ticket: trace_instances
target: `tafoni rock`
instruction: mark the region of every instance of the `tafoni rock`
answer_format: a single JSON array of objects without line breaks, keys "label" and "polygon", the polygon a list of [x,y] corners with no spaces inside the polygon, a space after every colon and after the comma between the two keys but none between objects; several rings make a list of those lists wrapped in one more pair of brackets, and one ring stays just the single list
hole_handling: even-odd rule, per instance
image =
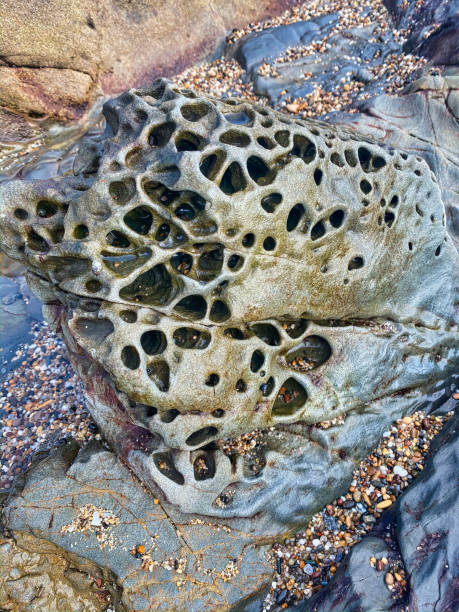
[{"label": "tafoni rock", "polygon": [[[242,100],[202,97],[160,79],[148,87],[130,90],[103,107],[108,126],[103,136],[85,141],[75,161],[74,176],[42,181],[12,181],[0,187],[2,250],[28,267],[30,285],[43,301],[45,316],[66,341],[73,364],[83,379],[91,412],[108,442],[169,510],[206,516],[257,536],[275,536],[290,529],[339,494],[357,462],[372,449],[389,423],[421,406],[426,389],[452,374],[457,364],[457,321],[454,306],[459,258],[446,228],[445,213],[437,180],[423,159],[395,150],[388,151],[355,132],[312,120],[298,120]],[[329,420],[337,425],[324,431],[310,425]]]}]

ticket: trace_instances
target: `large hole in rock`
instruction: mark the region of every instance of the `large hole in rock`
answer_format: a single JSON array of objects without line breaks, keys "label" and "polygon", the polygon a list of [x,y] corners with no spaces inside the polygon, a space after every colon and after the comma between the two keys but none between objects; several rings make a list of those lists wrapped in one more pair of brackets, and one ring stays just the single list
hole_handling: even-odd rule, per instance
[{"label": "large hole in rock", "polygon": [[272,416],[277,417],[293,415],[296,411],[302,407],[307,399],[307,392],[301,384],[293,378],[288,378],[281,387],[272,409]]},{"label": "large hole in rock", "polygon": [[271,193],[263,198],[261,201],[261,205],[264,210],[269,213],[273,213],[277,207],[282,201],[282,195],[279,193]]},{"label": "large hole in rock", "polygon": [[176,409],[169,409],[161,413],[160,419],[162,423],[170,423],[174,421],[180,414],[180,412]]},{"label": "large hole in rock", "polygon": [[141,147],[135,147],[129,151],[126,155],[125,160],[125,165],[129,168],[135,170],[142,170],[145,159],[143,152]]},{"label": "large hole in rock", "polygon": [[362,168],[365,172],[374,172],[385,166],[386,162],[384,158],[380,156],[373,156],[371,152],[365,147],[359,147],[358,152],[358,156],[360,164]]},{"label": "large hole in rock", "polygon": [[205,385],[210,387],[214,387],[218,384],[220,379],[219,375],[215,373],[211,373],[206,379],[205,381]]},{"label": "large hole in rock", "polygon": [[269,150],[273,149],[276,145],[272,140],[266,137],[258,137],[257,139],[257,143],[265,149]]},{"label": "large hole in rock", "polygon": [[315,144],[305,137],[301,135],[294,135],[293,142],[293,147],[290,153],[291,156],[298,157],[303,160],[306,164],[310,163],[315,159],[316,153],[316,148]]},{"label": "large hole in rock", "polygon": [[335,152],[331,154],[330,159],[331,163],[339,167],[343,167],[344,166],[344,162],[341,157],[337,152]]},{"label": "large hole in rock", "polygon": [[237,130],[230,130],[220,135],[220,142],[229,145],[240,147],[247,147],[250,143],[250,137],[246,134]]},{"label": "large hole in rock", "polygon": [[359,256],[355,256],[349,261],[348,266],[348,270],[355,270],[363,267],[364,263],[363,257]]},{"label": "large hole in rock", "polygon": [[89,230],[87,226],[83,224],[80,224],[74,228],[73,234],[74,238],[78,240],[85,239],[89,234]]},{"label": "large hole in rock", "polygon": [[173,340],[178,347],[184,349],[204,349],[210,344],[211,336],[209,332],[186,327],[182,327],[175,330],[173,334]]},{"label": "large hole in rock", "polygon": [[175,215],[182,221],[190,221],[194,219],[196,215],[196,212],[192,206],[188,203],[185,202],[178,205],[174,211]]},{"label": "large hole in rock", "polygon": [[87,259],[68,256],[59,257],[59,256],[54,257],[50,256],[43,264],[45,268],[51,272],[55,281],[60,282],[65,280],[78,278],[88,273],[91,267],[91,262]]},{"label": "large hole in rock", "polygon": [[300,345],[289,350],[285,356],[286,361],[289,366],[299,371],[308,371],[318,367],[327,361],[330,357],[332,353],[331,347],[327,340],[322,337],[316,335],[312,335],[305,338]]},{"label": "large hole in rock", "polygon": [[201,102],[195,103],[189,103],[182,106],[180,110],[183,117],[188,121],[192,122],[196,122],[206,116],[210,112],[211,108],[207,103]]},{"label": "large hole in rock", "polygon": [[137,369],[140,365],[140,358],[137,349],[131,345],[123,347],[121,354],[121,359],[124,365],[128,368],[132,370]]},{"label": "large hole in rock", "polygon": [[185,275],[189,274],[192,268],[193,262],[193,258],[190,254],[182,252],[177,252],[171,257],[170,262],[172,267],[181,274]]},{"label": "large hole in rock", "polygon": [[224,153],[219,152],[217,153],[213,153],[209,155],[204,157],[201,161],[199,167],[201,172],[204,176],[210,180],[214,180],[221,168],[225,157]]},{"label": "large hole in rock", "polygon": [[255,334],[260,339],[267,344],[272,346],[276,346],[280,345],[280,334],[277,328],[271,324],[265,323],[252,324],[251,329]]},{"label": "large hole in rock", "polygon": [[153,460],[158,471],[166,477],[174,482],[179,485],[183,485],[185,481],[183,476],[176,468],[173,462],[172,453],[168,452],[162,452],[153,454]]},{"label": "large hole in rock", "polygon": [[245,234],[242,239],[242,245],[247,248],[249,248],[253,245],[255,241],[255,237],[253,233],[247,233],[249,234]]},{"label": "large hole in rock", "polygon": [[193,447],[202,445],[208,442],[218,434],[218,429],[213,426],[207,426],[193,433],[187,438],[186,443],[188,446]]},{"label": "large hole in rock", "polygon": [[387,226],[390,227],[392,226],[395,220],[395,214],[389,211],[386,211],[384,215],[384,220]]},{"label": "large hole in rock", "polygon": [[311,239],[314,241],[324,236],[326,232],[325,227],[322,221],[319,221],[312,227],[311,232]]},{"label": "large hole in rock", "polygon": [[148,139],[150,146],[155,147],[162,147],[166,145],[169,141],[176,127],[175,123],[171,122],[166,122],[154,127],[150,132]]},{"label": "large hole in rock", "polygon": [[129,275],[136,269],[140,267],[150,259],[152,253],[150,249],[144,247],[140,247],[128,253],[114,253],[103,250],[101,253],[101,258],[105,266],[112,272],[120,277],[124,277]]},{"label": "large hole in rock", "polygon": [[170,225],[165,223],[164,223],[159,226],[159,227],[155,235],[155,240],[159,242],[162,242],[167,239],[170,233]]},{"label": "large hole in rock", "polygon": [[288,147],[290,142],[290,133],[286,130],[280,130],[282,131],[277,131],[274,136],[275,139],[277,143],[284,147]]},{"label": "large hole in rock", "polygon": [[345,155],[346,162],[347,162],[349,166],[354,167],[356,166],[358,162],[355,154],[353,150],[349,149],[346,149],[344,153]]},{"label": "large hole in rock", "polygon": [[214,322],[219,323],[226,321],[231,315],[230,311],[227,305],[221,300],[215,300],[212,305],[209,316],[210,320]]},{"label": "large hole in rock", "polygon": [[121,288],[119,294],[121,299],[144,304],[161,305],[168,303],[173,296],[174,291],[169,273],[163,264],[159,264],[140,275],[130,284],[125,287]]},{"label": "large hole in rock", "polygon": [[55,215],[58,210],[58,205],[53,202],[43,200],[38,202],[36,209],[37,215],[42,218],[49,218]]},{"label": "large hole in rock", "polygon": [[194,477],[196,481],[202,481],[207,479],[211,479],[214,477],[216,468],[213,453],[201,453],[194,461],[193,466]]},{"label": "large hole in rock", "polygon": [[227,194],[230,195],[243,190],[246,188],[247,184],[243,171],[239,163],[234,161],[228,167],[224,173],[219,186],[222,191]]},{"label": "large hole in rock", "polygon": [[177,151],[198,151],[203,149],[205,145],[204,139],[197,135],[191,132],[181,132],[176,138],[175,142]]},{"label": "large hole in rock", "polygon": [[330,215],[329,220],[330,224],[335,228],[340,228],[343,223],[345,217],[345,213],[343,210],[339,209],[337,210],[336,210]]},{"label": "large hole in rock", "polygon": [[122,181],[113,181],[109,186],[109,191],[110,195],[116,203],[122,205],[127,203],[134,195],[136,191],[136,187],[134,179],[128,178]]},{"label": "large hole in rock", "polygon": [[315,182],[317,186],[319,186],[322,180],[323,173],[321,169],[317,168],[314,172],[313,177]]},{"label": "large hole in rock", "polygon": [[126,214],[123,219],[125,224],[131,229],[140,235],[144,235],[148,234],[153,222],[153,216],[149,208],[145,206],[140,206],[133,209]]},{"label": "large hole in rock", "polygon": [[247,169],[250,177],[259,185],[266,185],[272,183],[275,177],[275,172],[268,167],[267,165],[260,157],[251,155],[247,161]]},{"label": "large hole in rock", "polygon": [[242,266],[244,262],[244,258],[241,256],[236,254],[232,254],[228,259],[227,266],[233,271],[238,271]]},{"label": "large hole in rock", "polygon": [[252,372],[258,372],[263,365],[265,360],[265,358],[263,354],[260,350],[255,350],[252,354],[250,365],[250,368]]},{"label": "large hole in rock", "polygon": [[95,279],[89,279],[85,284],[85,288],[88,292],[92,293],[96,293],[102,289],[102,285],[101,282]]},{"label": "large hole in rock", "polygon": [[305,208],[303,204],[297,203],[290,211],[287,220],[286,224],[286,228],[288,232],[294,231],[298,225],[302,217],[305,212]]},{"label": "large hole in rock", "polygon": [[271,251],[275,249],[276,245],[276,241],[273,237],[269,236],[265,238],[263,242],[263,248],[268,251]]},{"label": "large hole in rock", "polygon": [[77,319],[73,327],[76,332],[82,337],[96,344],[103,342],[114,330],[114,325],[108,318],[98,319],[84,318],[82,317]]},{"label": "large hole in rock", "polygon": [[154,355],[162,353],[167,347],[167,342],[165,334],[159,330],[150,330],[143,333],[140,339],[141,345],[144,351],[149,355]]},{"label": "large hole in rock", "polygon": [[106,242],[111,246],[121,248],[126,248],[130,246],[130,242],[128,238],[122,233],[117,230],[112,230],[106,234]]},{"label": "large hole in rock", "polygon": [[203,251],[199,258],[197,276],[200,281],[209,281],[217,277],[221,271],[223,264],[223,245],[219,244],[205,244],[201,245],[195,245],[195,247],[199,246]]},{"label": "large hole in rock", "polygon": [[371,184],[365,179],[360,182],[360,188],[364,194],[367,194],[371,192],[372,188]]},{"label": "large hole in rock", "polygon": [[224,335],[236,340],[242,340],[246,339],[246,336],[245,336],[243,331],[237,328],[226,328],[224,331]]},{"label": "large hole in rock", "polygon": [[305,319],[301,318],[301,319],[290,321],[286,321],[282,323],[282,327],[291,338],[295,339],[302,335],[307,328],[309,322]]},{"label": "large hole in rock", "polygon": [[24,220],[28,218],[29,217],[29,213],[24,209],[22,208],[16,208],[14,212],[14,216],[18,219],[20,220]]},{"label": "large hole in rock", "polygon": [[124,310],[119,313],[120,318],[125,322],[128,323],[135,323],[137,320],[137,314],[135,311],[131,310]]},{"label": "large hole in rock", "polygon": [[166,392],[169,390],[170,380],[170,371],[168,363],[164,360],[157,360],[147,364],[146,372],[149,377],[154,383],[161,392]]},{"label": "large hole in rock", "polygon": [[224,118],[229,122],[236,125],[242,125],[251,126],[254,120],[254,114],[250,111],[241,110],[234,112],[224,114]]},{"label": "large hole in rock", "polygon": [[27,247],[33,251],[42,252],[46,252],[50,249],[48,242],[32,229],[29,229],[27,233]]},{"label": "large hole in rock", "polygon": [[200,294],[188,296],[182,299],[175,305],[174,310],[182,316],[188,318],[192,320],[197,320],[201,319],[205,316],[207,309],[207,304],[205,300]]},{"label": "large hole in rock", "polygon": [[358,150],[358,158],[361,166],[364,171],[368,171],[370,167],[371,159],[371,152],[365,147],[359,147]]}]

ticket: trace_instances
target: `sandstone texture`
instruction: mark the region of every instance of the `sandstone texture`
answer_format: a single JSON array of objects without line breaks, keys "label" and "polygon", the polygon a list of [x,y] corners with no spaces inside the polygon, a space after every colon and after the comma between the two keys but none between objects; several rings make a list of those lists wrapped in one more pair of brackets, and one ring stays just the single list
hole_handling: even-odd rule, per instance
[{"label": "sandstone texture", "polygon": [[0,537],[0,606],[2,610],[12,612],[33,611],[64,612],[103,612],[112,601],[120,612],[124,609],[120,604],[116,586],[109,585],[110,589],[106,588],[103,571],[96,565],[47,541],[22,532],[15,532],[14,538]]},{"label": "sandstone texture", "polygon": [[[74,164],[75,177],[41,181],[11,181],[0,188],[3,251],[27,265],[31,285],[46,305],[45,316],[64,337],[74,365],[83,380],[91,412],[107,440],[156,494],[181,510],[229,520],[242,531],[274,536],[292,527],[338,494],[356,463],[376,444],[387,424],[418,408],[428,387],[451,376],[457,364],[457,337],[454,305],[459,257],[446,228],[446,216],[437,179],[422,159],[391,148],[387,151],[359,134],[315,121],[300,121],[247,102],[200,97],[160,79],[148,88],[131,90],[105,105],[106,133],[83,142]],[[309,425],[338,418],[347,422],[318,435]],[[252,451],[246,454],[237,439],[259,429]]]},{"label": "sandstone texture", "polygon": [[67,119],[80,116],[96,93],[116,93],[161,75],[172,74],[213,52],[217,40],[223,40],[228,31],[249,22],[268,17],[295,3],[288,0],[265,0],[261,2],[234,1],[229,3],[222,0],[207,2],[200,0],[187,1],[121,0],[82,0],[76,3],[53,0],[47,3],[24,0],[4,0],[0,14],[0,105],[25,113],[48,114]]}]

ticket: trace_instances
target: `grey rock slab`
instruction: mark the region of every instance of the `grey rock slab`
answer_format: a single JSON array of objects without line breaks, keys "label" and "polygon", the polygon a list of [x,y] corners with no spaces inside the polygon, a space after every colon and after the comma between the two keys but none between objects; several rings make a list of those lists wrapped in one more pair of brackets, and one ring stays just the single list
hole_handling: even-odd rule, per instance
[{"label": "grey rock slab", "polygon": [[[68,443],[34,464],[18,484],[16,492],[9,500],[4,511],[6,525],[12,531],[35,535],[112,571],[123,590],[122,600],[129,610],[180,610],[227,609],[256,589],[272,572],[264,557],[265,547],[247,534],[192,516],[182,517],[181,522],[174,522],[158,501],[149,494],[114,454],[104,448],[100,443],[94,442],[81,450],[73,443]],[[139,545],[145,546],[147,556],[138,559],[129,552]]]},{"label": "grey rock slab", "polygon": [[259,32],[246,36],[231,49],[230,55],[235,58],[248,73],[252,73],[262,62],[271,60],[279,55],[288,48],[299,45],[307,45],[315,39],[320,38],[338,22],[339,16],[335,14],[330,14],[313,20],[301,21],[265,29]]},{"label": "grey rock slab", "polygon": [[457,477],[457,469],[459,457],[459,417],[457,414],[446,426],[432,445],[433,457],[426,465],[421,475],[415,482],[399,499],[396,510],[398,540],[401,553],[410,579],[409,601],[410,609],[414,612],[454,612],[459,600],[459,522],[459,485]]},{"label": "grey rock slab", "polygon": [[359,544],[353,547],[339,568],[332,582],[310,601],[300,604],[296,609],[303,612],[385,612],[395,608],[391,593],[385,585],[384,579],[385,572],[379,572],[369,564],[369,559],[373,556],[379,559],[383,557],[391,558],[391,550],[382,539],[368,536]]}]

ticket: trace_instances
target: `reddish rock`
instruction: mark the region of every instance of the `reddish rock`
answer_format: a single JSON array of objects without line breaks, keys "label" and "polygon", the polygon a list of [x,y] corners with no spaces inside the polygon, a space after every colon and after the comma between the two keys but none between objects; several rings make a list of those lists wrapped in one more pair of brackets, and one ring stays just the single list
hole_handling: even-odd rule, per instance
[{"label": "reddish rock", "polygon": [[80,116],[96,93],[112,94],[148,82],[157,77],[171,75],[212,53],[231,29],[274,15],[295,4],[297,0],[234,0],[230,3],[223,0],[177,0],[173,2],[150,0],[82,0],[77,3],[62,3],[57,0],[3,0],[0,21],[0,105],[17,111],[50,114],[67,120]]}]

